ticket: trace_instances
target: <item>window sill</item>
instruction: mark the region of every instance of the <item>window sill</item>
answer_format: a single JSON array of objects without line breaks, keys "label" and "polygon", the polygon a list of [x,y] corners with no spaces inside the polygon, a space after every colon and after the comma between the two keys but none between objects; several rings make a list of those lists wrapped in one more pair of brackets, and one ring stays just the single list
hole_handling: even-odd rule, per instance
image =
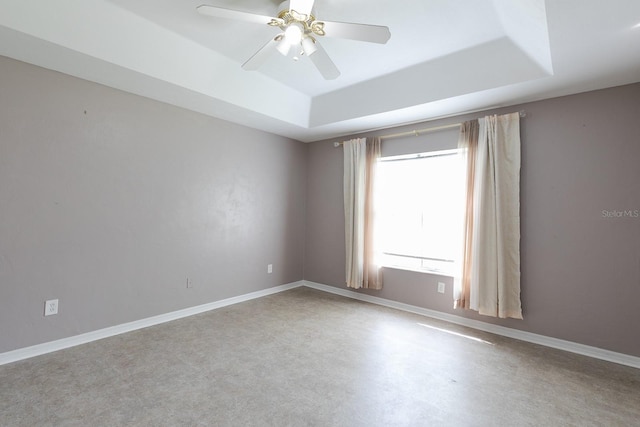
[{"label": "window sill", "polygon": [[449,271],[424,269],[407,267],[406,266],[390,265],[382,265],[381,267],[385,269],[390,269],[406,271],[440,276],[449,277],[453,278],[455,275]]}]

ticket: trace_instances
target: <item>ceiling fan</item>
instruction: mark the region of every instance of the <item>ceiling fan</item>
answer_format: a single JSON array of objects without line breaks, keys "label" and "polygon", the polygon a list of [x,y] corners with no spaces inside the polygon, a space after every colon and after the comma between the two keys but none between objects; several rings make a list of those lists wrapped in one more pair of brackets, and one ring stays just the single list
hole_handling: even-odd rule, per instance
[{"label": "ceiling fan", "polygon": [[210,16],[267,25],[278,28],[282,31],[269,41],[241,66],[246,70],[257,70],[275,50],[286,56],[293,50],[294,60],[298,60],[298,54],[308,56],[325,79],[330,80],[338,77],[340,72],[318,41],[318,37],[335,37],[384,44],[390,39],[390,32],[388,27],[374,25],[316,20],[313,9],[314,0],[288,0],[281,3],[278,8],[277,17],[273,17],[203,4],[197,7],[199,13]]}]

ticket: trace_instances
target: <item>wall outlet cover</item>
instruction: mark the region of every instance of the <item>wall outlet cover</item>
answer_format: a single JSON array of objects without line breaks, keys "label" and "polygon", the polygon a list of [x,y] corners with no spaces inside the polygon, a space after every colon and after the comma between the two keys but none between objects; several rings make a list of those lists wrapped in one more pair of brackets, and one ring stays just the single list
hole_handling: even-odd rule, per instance
[{"label": "wall outlet cover", "polygon": [[45,301],[44,316],[54,315],[58,313],[58,299],[52,299],[54,300],[49,300]]}]

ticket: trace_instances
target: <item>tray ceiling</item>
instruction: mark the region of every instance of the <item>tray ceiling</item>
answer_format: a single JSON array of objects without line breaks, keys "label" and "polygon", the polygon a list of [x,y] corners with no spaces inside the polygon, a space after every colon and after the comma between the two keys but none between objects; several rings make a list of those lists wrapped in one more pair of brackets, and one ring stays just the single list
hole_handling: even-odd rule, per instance
[{"label": "tray ceiling", "polygon": [[[43,1],[2,0],[0,23],[0,54],[244,125],[307,142],[357,132],[640,81],[640,2],[633,0],[571,0],[557,1],[531,0],[410,0],[399,2],[384,0],[315,0],[316,15],[319,19],[387,25],[393,35],[385,46],[343,39],[322,38],[321,43],[343,74],[336,80],[325,81],[305,57],[295,62],[276,53],[257,71],[244,71],[239,66],[279,31],[271,27],[203,16],[194,9],[205,0],[123,0]],[[275,14],[279,0],[208,0],[207,4],[267,15]]]}]

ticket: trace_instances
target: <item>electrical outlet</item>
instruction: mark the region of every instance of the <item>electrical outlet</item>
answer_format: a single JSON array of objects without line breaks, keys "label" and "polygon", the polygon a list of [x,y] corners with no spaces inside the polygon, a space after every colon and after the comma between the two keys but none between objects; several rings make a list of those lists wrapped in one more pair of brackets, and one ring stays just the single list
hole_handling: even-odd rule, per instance
[{"label": "electrical outlet", "polygon": [[438,286],[437,291],[440,293],[445,293],[445,283],[443,282],[438,282]]},{"label": "electrical outlet", "polygon": [[273,272],[273,266],[272,264],[268,264],[267,269],[267,273],[270,274]]},{"label": "electrical outlet", "polygon": [[55,300],[49,300],[45,301],[44,316],[54,315],[58,313],[58,299],[53,299]]},{"label": "electrical outlet", "polygon": [[188,278],[186,280],[186,288],[193,288],[193,284],[192,279]]}]

